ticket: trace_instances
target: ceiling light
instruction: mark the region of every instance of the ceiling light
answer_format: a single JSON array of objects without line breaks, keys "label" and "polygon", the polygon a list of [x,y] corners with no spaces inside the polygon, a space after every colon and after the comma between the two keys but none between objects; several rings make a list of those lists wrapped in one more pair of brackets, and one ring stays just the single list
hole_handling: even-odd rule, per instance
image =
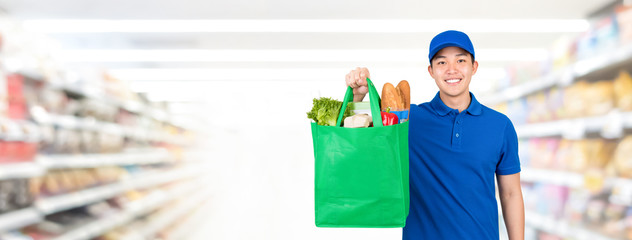
[{"label": "ceiling light", "polygon": [[[220,49],[216,50],[204,49],[155,50],[111,49],[94,49],[90,50],[61,50],[56,57],[65,62],[421,62],[426,63],[428,50],[422,49],[280,49],[270,50],[256,49],[252,50],[230,49]],[[522,49],[477,49],[477,61],[540,61],[548,57],[547,49],[531,48]]]},{"label": "ceiling light", "polygon": [[469,33],[478,32],[494,32],[505,33],[528,32],[583,32],[589,29],[589,22],[584,19],[460,19],[390,20],[308,20],[220,20],[124,20],[72,20],[42,19],[24,21],[25,28],[30,31],[53,33],[111,32],[129,32],[133,33],[152,32],[260,32],[268,33],[273,32],[295,32],[299,33],[312,32],[332,32],[349,33],[353,32],[372,33],[435,33],[449,29],[458,29]]},{"label": "ceiling light", "polygon": [[[341,81],[351,68],[333,68],[329,69],[319,68],[295,68],[281,69],[263,68],[259,69],[255,68],[249,69],[238,68],[234,69],[190,69],[186,68],[174,69],[141,69],[113,69],[108,72],[110,75],[124,81],[131,81],[132,87],[146,84],[147,87],[159,88],[163,82],[173,82],[182,85],[188,81],[195,85],[200,84],[200,81],[216,81],[215,85],[222,84],[221,82],[249,81],[253,83],[271,81]],[[372,77],[384,79],[412,79],[429,77],[426,68],[371,68]],[[496,80],[505,76],[505,70],[502,68],[491,68],[479,67],[477,72],[475,78]],[[169,85],[166,90],[173,89]],[[137,92],[141,89],[135,89]]]}]

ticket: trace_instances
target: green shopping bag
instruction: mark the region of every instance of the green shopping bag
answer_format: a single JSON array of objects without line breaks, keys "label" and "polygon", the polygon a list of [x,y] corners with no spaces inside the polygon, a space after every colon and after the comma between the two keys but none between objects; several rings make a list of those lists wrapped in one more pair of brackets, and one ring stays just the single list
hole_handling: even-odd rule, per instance
[{"label": "green shopping bag", "polygon": [[315,222],[317,227],[358,227],[375,228],[404,227],[408,213],[409,203],[409,183],[408,122],[387,126],[383,126],[380,113],[379,96],[372,82],[367,78],[371,109],[374,127],[364,128],[347,128],[341,127],[343,113],[348,103],[353,100],[352,88],[348,86],[336,126],[323,126],[311,123],[315,161]]}]

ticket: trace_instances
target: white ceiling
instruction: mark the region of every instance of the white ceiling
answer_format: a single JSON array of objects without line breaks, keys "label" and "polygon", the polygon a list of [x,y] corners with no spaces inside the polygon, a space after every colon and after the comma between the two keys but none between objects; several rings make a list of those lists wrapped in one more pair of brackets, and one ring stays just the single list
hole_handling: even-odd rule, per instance
[{"label": "white ceiling", "polygon": [[322,0],[318,1],[304,0],[242,0],[220,1],[188,0],[94,0],[90,1],[70,0],[43,1],[38,0],[1,0],[0,4],[11,14],[22,19],[42,18],[115,19],[444,19],[491,18],[495,19],[516,18],[560,18],[564,19],[583,18],[598,8],[611,1],[607,0],[532,0],[528,1],[516,0],[486,0],[436,1],[402,0],[387,1],[373,0]]},{"label": "white ceiling", "polygon": [[[473,19],[583,19],[600,8],[609,4],[615,0],[541,0],[521,1],[517,0],[443,1],[397,0],[393,1],[361,0],[342,1],[338,0],[303,1],[287,0],[242,0],[220,1],[186,0],[117,0],[101,1],[69,0],[46,1],[36,0],[0,0],[0,7],[12,18],[20,20],[47,19],[100,19],[121,20],[144,19],[148,20],[169,19],[240,19],[263,20],[281,19],[286,20],[309,19],[319,20],[334,19],[342,20],[349,19],[382,20],[392,19],[415,20],[432,20],[438,24],[447,19],[457,19],[466,24]],[[318,96],[330,96],[341,99],[344,92],[343,78],[346,72],[356,66],[369,66],[377,86],[387,81],[392,82],[407,79],[411,81],[414,102],[427,101],[437,89],[425,71],[426,61],[424,56],[419,56],[419,61],[404,60],[400,61],[358,60],[340,61],[340,56],[332,55],[331,60],[299,61],[271,61],[242,59],[238,61],[204,61],[176,62],[162,61],[74,63],[71,67],[96,66],[109,69],[118,68],[235,69],[247,73],[257,69],[302,69],[306,71],[295,74],[297,82],[266,77],[253,77],[236,81],[208,81],[184,83],[175,89],[171,83],[164,85],[160,82],[155,82],[155,92],[168,101],[196,99],[208,103],[209,112],[224,111],[239,114],[234,110],[249,105],[251,111],[265,105],[283,106],[300,110],[290,119],[305,120],[304,114],[311,106],[311,98]],[[260,32],[152,33],[55,33],[50,35],[60,42],[63,49],[158,49],[251,50],[255,51],[270,50],[270,55],[276,55],[274,51],[311,50],[340,50],[344,52],[355,49],[378,50],[407,50],[416,51],[426,49],[435,32],[377,33],[325,32]],[[518,49],[547,49],[560,37],[570,33],[550,32],[523,33],[494,31],[469,33],[477,49],[513,50]],[[490,61],[481,62],[481,69],[503,67],[516,61]],[[324,69],[333,74],[320,82],[308,77]],[[275,107],[256,111],[263,114],[288,114],[284,108]],[[212,121],[212,124],[242,124],[235,121]],[[472,87],[477,88],[479,83],[474,80]]]}]

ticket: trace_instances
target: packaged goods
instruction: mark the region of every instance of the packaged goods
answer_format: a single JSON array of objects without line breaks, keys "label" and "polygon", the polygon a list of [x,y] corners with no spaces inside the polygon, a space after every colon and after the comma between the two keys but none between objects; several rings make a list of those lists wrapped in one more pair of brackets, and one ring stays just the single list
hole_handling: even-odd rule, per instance
[{"label": "packaged goods", "polygon": [[585,116],[585,110],[588,104],[587,101],[588,101],[584,96],[585,92],[589,91],[590,85],[587,81],[580,81],[568,87],[564,91],[564,109],[563,114],[564,118],[577,118]]},{"label": "packaged goods", "polygon": [[548,108],[546,102],[547,97],[544,92],[540,92],[527,97],[527,101],[529,110],[528,122],[539,122],[550,121],[551,119]]},{"label": "packaged goods", "polygon": [[370,104],[368,101],[364,101],[362,102],[352,102],[348,103],[348,107],[350,110],[352,115],[361,114],[366,114],[370,116],[371,116],[371,113]]},{"label": "packaged goods", "polygon": [[605,81],[600,81],[590,84],[590,86],[584,90],[582,98],[585,104],[585,116],[599,116],[604,115],[614,108],[614,94],[613,81],[603,80]]},{"label": "packaged goods", "polygon": [[564,91],[562,88],[554,87],[548,91],[546,105],[548,108],[548,113],[550,114],[549,119],[554,120],[556,120],[560,119],[563,114],[564,100]]},{"label": "packaged goods", "polygon": [[559,140],[550,138],[546,138],[542,139],[531,139],[529,146],[529,150],[531,157],[530,163],[532,167],[539,168],[551,168],[553,164],[555,154],[559,144]]},{"label": "packaged goods", "polygon": [[352,116],[351,116],[344,119],[344,125],[342,126],[349,128],[364,128],[369,127],[372,123],[372,117],[367,114],[357,114]]},{"label": "packaged goods", "polygon": [[632,6],[619,5],[615,10],[619,31],[619,39],[621,44],[624,45],[632,42]]},{"label": "packaged goods", "polygon": [[563,158],[568,170],[576,172],[583,172],[588,164],[589,159],[586,145],[589,144],[585,141],[581,140],[573,141],[572,142],[567,155]]},{"label": "packaged goods", "polygon": [[632,111],[632,77],[629,73],[625,71],[621,71],[616,79],[614,80],[613,87],[616,106],[623,111]]},{"label": "packaged goods", "polygon": [[632,178],[632,135],[628,135],[624,139],[620,141],[614,153],[613,162],[616,170],[619,176],[625,178]]}]

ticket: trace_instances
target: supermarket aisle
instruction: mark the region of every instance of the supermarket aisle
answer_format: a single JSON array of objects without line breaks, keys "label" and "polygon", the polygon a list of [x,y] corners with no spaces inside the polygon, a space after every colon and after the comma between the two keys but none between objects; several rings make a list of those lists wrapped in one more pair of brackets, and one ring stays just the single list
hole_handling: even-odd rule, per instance
[{"label": "supermarket aisle", "polygon": [[[432,99],[437,89],[425,70],[428,41],[441,28],[461,27],[471,33],[481,66],[471,85],[480,102],[508,115],[518,130],[526,211],[526,240],[632,240],[632,9],[627,1],[596,0],[534,1],[490,1],[488,6],[475,1],[435,2],[391,1],[352,1],[299,3],[291,0],[247,1],[104,1],[89,7],[79,0],[41,1],[34,0],[0,1],[0,219],[0,240],[95,239],[160,240],[253,239],[401,239],[401,229],[335,229],[314,227],[314,161],[307,113],[314,97],[343,98],[343,75],[355,66],[367,66],[378,83],[410,80],[414,104]],[[450,23],[442,11],[427,11],[450,7],[460,19]],[[49,17],[76,21],[32,20]],[[109,19],[113,21],[86,21],[94,18]],[[162,19],[136,22],[132,19]]]}]

